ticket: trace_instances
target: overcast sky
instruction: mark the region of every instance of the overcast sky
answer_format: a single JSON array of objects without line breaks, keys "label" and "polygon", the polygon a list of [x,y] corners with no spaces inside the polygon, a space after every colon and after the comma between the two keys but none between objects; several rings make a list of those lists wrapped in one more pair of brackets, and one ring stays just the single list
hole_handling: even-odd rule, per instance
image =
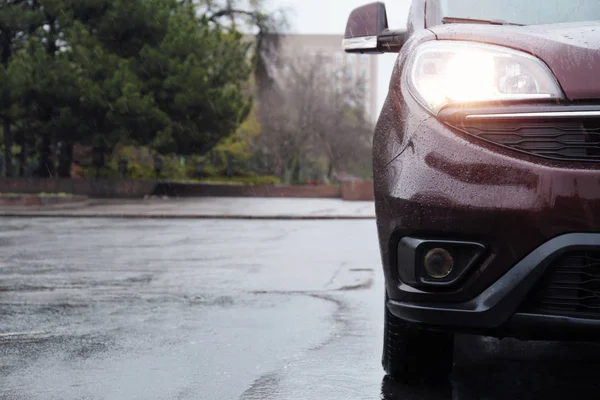
[{"label": "overcast sky", "polygon": [[[291,31],[298,33],[344,34],[347,17],[354,8],[371,2],[374,0],[270,0],[272,9],[285,9],[291,24]],[[390,28],[404,28],[407,22],[410,0],[388,0],[386,3]],[[389,81],[396,55],[373,56],[379,58],[379,107],[383,105],[388,89]]]}]

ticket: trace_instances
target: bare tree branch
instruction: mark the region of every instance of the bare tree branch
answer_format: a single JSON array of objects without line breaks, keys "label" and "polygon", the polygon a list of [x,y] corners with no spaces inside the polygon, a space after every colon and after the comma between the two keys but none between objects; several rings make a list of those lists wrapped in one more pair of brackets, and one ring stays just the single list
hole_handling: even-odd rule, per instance
[{"label": "bare tree branch", "polygon": [[264,111],[263,132],[256,142],[257,150],[262,152],[263,156],[272,158],[279,169],[271,172],[283,176],[291,177],[292,182],[300,179],[299,172],[303,170],[306,174],[333,179],[336,172],[360,174],[370,162],[370,136],[371,128],[365,119],[365,103],[364,86],[361,81],[346,76],[341,69],[334,70],[332,79],[332,62],[323,56],[310,57],[301,56],[289,63],[281,79],[285,84],[285,89],[279,90],[275,86],[263,99],[261,105]]}]

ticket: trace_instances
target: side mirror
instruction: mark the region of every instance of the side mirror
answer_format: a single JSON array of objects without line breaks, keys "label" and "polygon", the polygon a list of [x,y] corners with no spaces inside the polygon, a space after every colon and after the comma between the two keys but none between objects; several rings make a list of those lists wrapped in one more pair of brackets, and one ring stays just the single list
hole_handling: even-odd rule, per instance
[{"label": "side mirror", "polygon": [[347,53],[373,54],[382,53],[398,53],[405,41],[406,30],[389,30],[388,25],[386,6],[383,2],[376,2],[355,9],[350,15],[348,21],[342,46]]}]

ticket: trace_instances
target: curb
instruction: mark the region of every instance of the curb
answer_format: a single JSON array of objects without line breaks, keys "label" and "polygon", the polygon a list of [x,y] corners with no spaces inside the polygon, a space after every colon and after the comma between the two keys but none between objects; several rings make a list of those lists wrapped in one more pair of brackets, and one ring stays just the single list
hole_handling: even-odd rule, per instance
[{"label": "curb", "polygon": [[317,221],[324,220],[374,220],[376,216],[305,216],[283,215],[266,216],[248,215],[213,215],[183,214],[179,215],[127,214],[90,214],[46,213],[26,212],[28,213],[10,212],[0,212],[0,218],[75,218],[80,219],[84,218],[103,219],[152,219],[175,220],[191,219],[202,220],[298,220],[308,221],[313,220]]}]

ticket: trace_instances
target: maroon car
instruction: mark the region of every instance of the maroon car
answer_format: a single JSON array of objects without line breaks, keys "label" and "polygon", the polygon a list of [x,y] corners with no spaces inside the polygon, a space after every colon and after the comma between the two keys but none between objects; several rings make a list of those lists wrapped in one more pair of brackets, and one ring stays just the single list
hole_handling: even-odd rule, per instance
[{"label": "maroon car", "polygon": [[600,21],[600,2],[595,0],[415,0],[412,6],[407,30],[388,30],[385,4],[375,3],[356,9],[350,16],[343,45],[349,53],[399,52],[386,101],[374,136],[374,169],[378,231],[386,281],[385,334],[383,364],[388,375],[410,382],[432,377],[434,383],[452,370],[454,332],[529,339],[561,339],[598,340],[600,336]]}]

